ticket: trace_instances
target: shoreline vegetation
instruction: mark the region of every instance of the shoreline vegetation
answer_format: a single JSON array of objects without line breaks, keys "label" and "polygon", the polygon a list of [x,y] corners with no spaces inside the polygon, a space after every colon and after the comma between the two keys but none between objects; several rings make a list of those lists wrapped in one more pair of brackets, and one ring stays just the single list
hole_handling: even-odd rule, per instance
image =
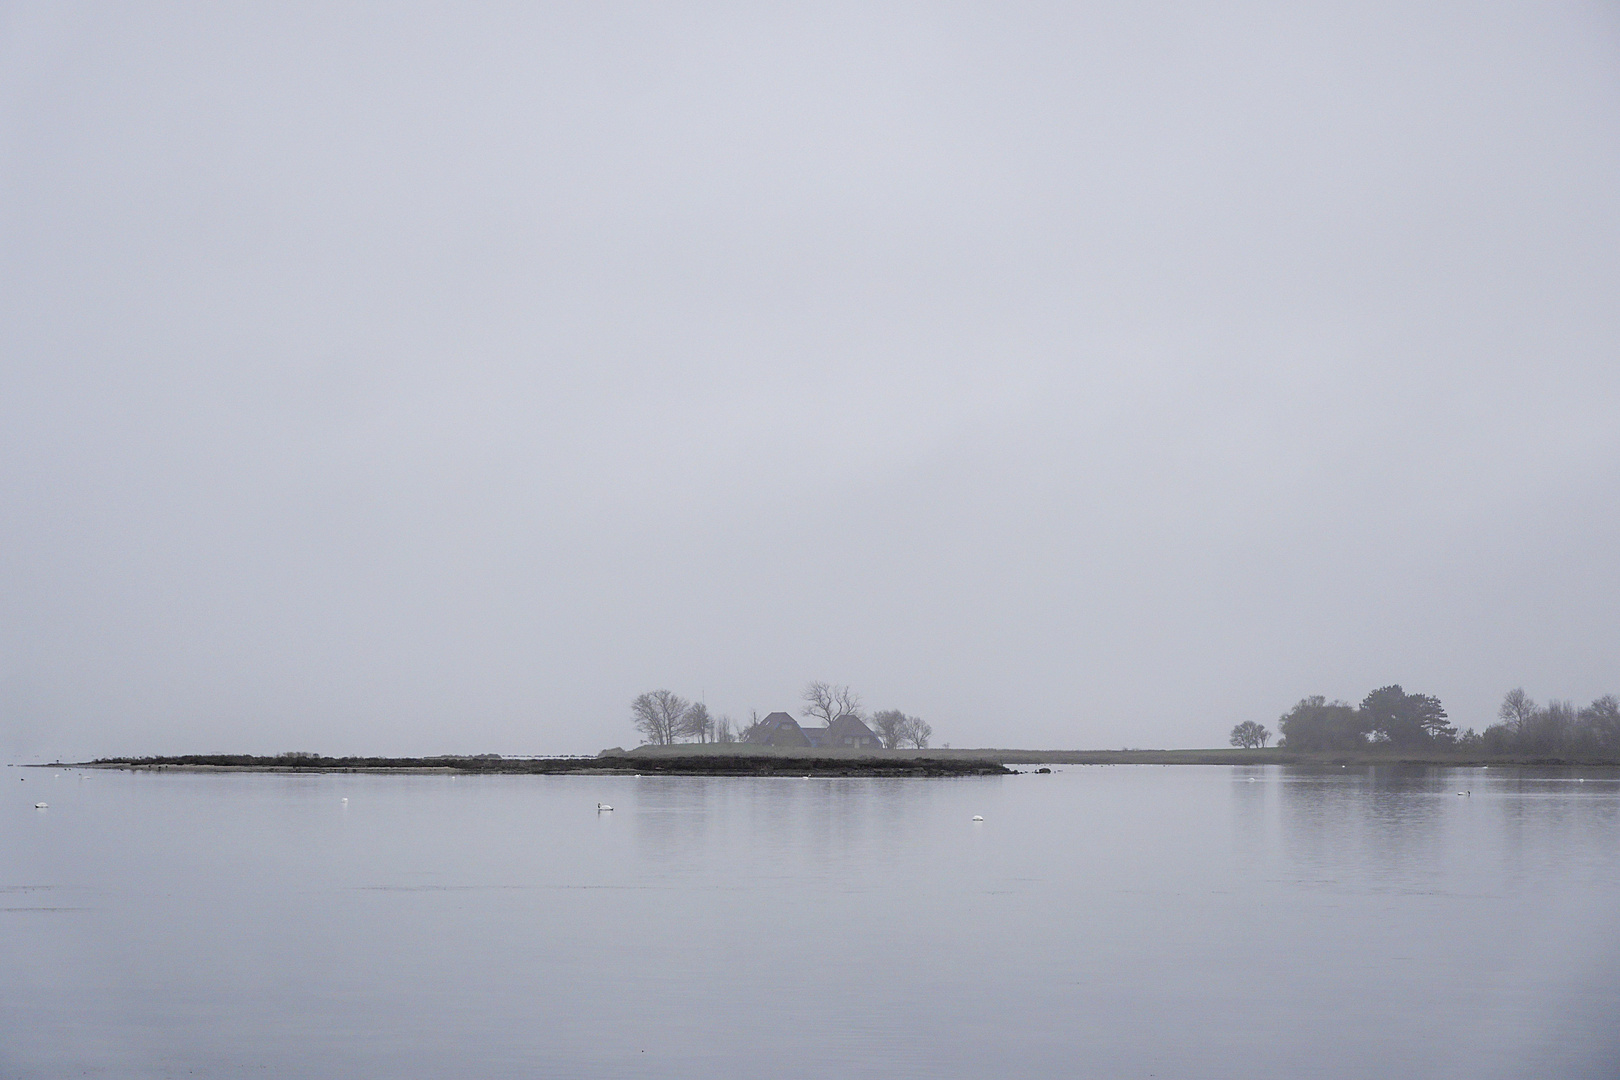
[{"label": "shoreline vegetation", "polygon": [[727,776],[803,776],[946,777],[1014,774],[1016,765],[1143,765],[1446,766],[1451,767],[1518,766],[1533,767],[1620,766],[1616,756],[1489,753],[1454,748],[1399,751],[1382,748],[1328,752],[1295,751],[1288,748],[1070,751],[981,748],[886,750],[799,749],[731,744],[684,745],[605,750],[593,757],[505,757],[500,755],[401,757],[325,756],[309,753],[270,755],[209,754],[103,758],[77,763],[57,762],[39,766],[163,771],[302,773],[355,772],[378,773],[555,775],[588,774]]},{"label": "shoreline vegetation", "polygon": [[617,746],[590,756],[443,755],[420,757],[341,756],[293,752],[273,756],[217,754],[100,758],[82,763],[55,762],[45,767],[292,773],[331,772],[474,774],[617,774],[630,775],[948,777],[1016,774],[1022,764],[1047,773],[1052,765],[1285,765],[1322,768],[1396,766],[1425,767],[1620,767],[1620,699],[1608,694],[1583,707],[1556,700],[1540,706],[1520,688],[1505,694],[1496,723],[1482,732],[1456,730],[1438,698],[1391,685],[1370,692],[1358,707],[1317,696],[1304,698],[1278,719],[1278,746],[1268,747],[1272,734],[1264,725],[1245,720],[1231,730],[1231,749],[1115,750],[1090,751],[931,747],[932,726],[897,709],[866,714],[851,688],[812,681],[803,691],[804,715],[823,724],[805,728],[784,711],[753,719],[742,731],[727,717],[712,718],[705,707],[662,689],[641,695],[631,704],[635,728],[649,740],[629,751]]}]

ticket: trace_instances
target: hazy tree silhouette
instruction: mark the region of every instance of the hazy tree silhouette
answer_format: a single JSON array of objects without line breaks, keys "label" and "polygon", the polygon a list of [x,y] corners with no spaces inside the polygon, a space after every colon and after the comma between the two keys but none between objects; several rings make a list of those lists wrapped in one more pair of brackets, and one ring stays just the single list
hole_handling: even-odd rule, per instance
[{"label": "hazy tree silhouette", "polygon": [[1437,697],[1430,695],[1406,693],[1398,683],[1374,690],[1362,701],[1361,708],[1375,741],[1404,749],[1455,743],[1456,732],[1447,719],[1447,714]]},{"label": "hazy tree silhouette", "polygon": [[705,704],[701,702],[696,702],[689,705],[681,718],[679,736],[694,739],[699,742],[709,742],[714,733],[714,721]]},{"label": "hazy tree silhouette", "polygon": [[1354,707],[1339,701],[1328,703],[1323,695],[1314,695],[1302,699],[1288,712],[1279,717],[1280,744],[1291,750],[1314,752],[1366,748],[1369,730],[1366,716]]},{"label": "hazy tree silhouette", "polygon": [[631,704],[634,727],[643,735],[647,742],[656,745],[671,745],[684,734],[684,719],[690,706],[687,700],[666,690],[661,689],[639,695]]},{"label": "hazy tree silhouette", "polygon": [[1233,727],[1229,739],[1230,744],[1235,747],[1248,748],[1263,748],[1271,737],[1272,733],[1264,726],[1254,721],[1243,721]]},{"label": "hazy tree silhouette", "polygon": [[901,733],[899,745],[903,746],[908,745],[920,749],[928,748],[933,732],[932,727],[925,721],[918,717],[907,717]]},{"label": "hazy tree silhouette", "polygon": [[801,696],[806,704],[801,714],[808,718],[820,720],[823,725],[830,725],[832,721],[845,714],[862,717],[860,697],[847,686],[835,686],[821,681],[814,681],[807,684]]},{"label": "hazy tree silhouette", "polygon": [[1501,722],[1487,728],[1480,738],[1480,745],[1488,753],[1603,759],[1620,757],[1620,702],[1612,694],[1597,698],[1590,705],[1577,709],[1572,702],[1552,700],[1540,706],[1519,687],[1506,693],[1498,714]]},{"label": "hazy tree silhouette", "polygon": [[912,719],[903,712],[896,709],[876,711],[867,721],[868,725],[877,736],[884,748],[895,749],[901,745]]}]

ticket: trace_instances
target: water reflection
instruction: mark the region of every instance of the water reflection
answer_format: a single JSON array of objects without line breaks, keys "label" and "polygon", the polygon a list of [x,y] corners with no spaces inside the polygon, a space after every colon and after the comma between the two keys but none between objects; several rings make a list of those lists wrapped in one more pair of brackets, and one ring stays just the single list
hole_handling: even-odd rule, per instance
[{"label": "water reflection", "polygon": [[245,1071],[292,1076],[1120,1076],[1279,1077],[1615,1075],[1620,976],[1620,780],[1611,774],[1499,770],[1061,767],[1055,774],[953,780],[613,777],[136,777],[111,773],[53,800],[49,819],[0,806],[0,891],[15,906],[87,908],[71,913],[0,912],[11,989],[0,997],[0,1076],[232,1074]]}]

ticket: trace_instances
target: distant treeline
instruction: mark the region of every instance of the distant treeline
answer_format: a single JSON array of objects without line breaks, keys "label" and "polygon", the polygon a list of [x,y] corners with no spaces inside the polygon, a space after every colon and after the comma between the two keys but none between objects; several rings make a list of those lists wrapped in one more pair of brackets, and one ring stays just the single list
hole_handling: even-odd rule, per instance
[{"label": "distant treeline", "polygon": [[[1440,700],[1432,695],[1407,693],[1397,684],[1374,690],[1356,707],[1342,701],[1329,702],[1321,695],[1304,698],[1278,720],[1279,747],[1302,752],[1329,752],[1384,748],[1403,751],[1451,749],[1483,754],[1566,758],[1612,759],[1620,756],[1620,701],[1608,694],[1581,708],[1558,700],[1539,707],[1521,688],[1508,692],[1498,712],[1499,721],[1477,734],[1472,728],[1459,732],[1450,722]],[[1233,745],[1263,745],[1270,732],[1251,721],[1233,729]]]},{"label": "distant treeline", "polygon": [[[631,703],[632,724],[649,745],[667,746],[685,742],[730,744],[748,741],[761,721],[757,709],[746,724],[725,715],[713,716],[702,701],[694,702],[663,688],[638,695]],[[800,714],[824,728],[843,717],[852,717],[866,726],[885,748],[927,748],[933,735],[933,727],[924,720],[895,709],[879,710],[868,714],[862,707],[860,696],[848,686],[816,681],[808,683],[800,696],[805,705]]]},{"label": "distant treeline", "polygon": [[1568,701],[1551,701],[1540,707],[1520,687],[1506,693],[1498,712],[1499,722],[1488,727],[1480,737],[1481,746],[1488,753],[1528,754],[1576,758],[1591,757],[1620,757],[1620,700],[1614,695],[1603,695],[1580,709]]},{"label": "distant treeline", "polygon": [[1401,750],[1423,750],[1457,745],[1460,739],[1473,739],[1473,732],[1458,734],[1437,696],[1405,692],[1398,683],[1371,691],[1356,708],[1342,701],[1329,702],[1321,695],[1304,698],[1278,720],[1280,745],[1295,751],[1316,752],[1342,750],[1366,750],[1371,743]]}]

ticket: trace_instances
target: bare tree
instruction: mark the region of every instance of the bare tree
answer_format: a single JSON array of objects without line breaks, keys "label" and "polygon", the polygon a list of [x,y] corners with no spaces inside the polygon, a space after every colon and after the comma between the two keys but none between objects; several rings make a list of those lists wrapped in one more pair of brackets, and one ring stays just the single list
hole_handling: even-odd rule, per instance
[{"label": "bare tree", "polygon": [[1263,748],[1271,737],[1271,732],[1264,726],[1254,721],[1245,721],[1233,727],[1230,735],[1229,742],[1233,747],[1250,748]]},{"label": "bare tree", "polygon": [[1613,695],[1605,695],[1594,700],[1591,705],[1581,710],[1579,718],[1586,740],[1595,745],[1599,752],[1620,754],[1620,701]]},{"label": "bare tree", "polygon": [[1538,710],[1537,705],[1521,687],[1508,691],[1498,711],[1498,716],[1514,734],[1531,728]]},{"label": "bare tree", "polygon": [[899,710],[890,709],[875,712],[867,722],[885,749],[895,749],[901,746],[913,719]]},{"label": "bare tree", "polygon": [[899,745],[909,745],[919,749],[926,749],[932,736],[933,731],[930,725],[919,717],[906,717],[900,740]]},{"label": "bare tree", "polygon": [[632,703],[633,722],[636,729],[653,745],[672,745],[683,733],[683,720],[691,703],[667,690],[661,689],[639,695]]},{"label": "bare tree", "polygon": [[835,686],[814,680],[806,686],[801,696],[806,705],[801,714],[809,718],[821,720],[823,724],[829,724],[840,716],[847,714],[862,717],[860,697],[847,686]]},{"label": "bare tree", "polygon": [[713,741],[717,743],[730,744],[739,741],[735,723],[728,715],[723,714],[715,720],[713,734]]},{"label": "bare tree", "polygon": [[692,738],[699,742],[709,742],[714,730],[714,721],[704,703],[696,702],[688,706],[681,719],[679,734],[683,737]]}]

